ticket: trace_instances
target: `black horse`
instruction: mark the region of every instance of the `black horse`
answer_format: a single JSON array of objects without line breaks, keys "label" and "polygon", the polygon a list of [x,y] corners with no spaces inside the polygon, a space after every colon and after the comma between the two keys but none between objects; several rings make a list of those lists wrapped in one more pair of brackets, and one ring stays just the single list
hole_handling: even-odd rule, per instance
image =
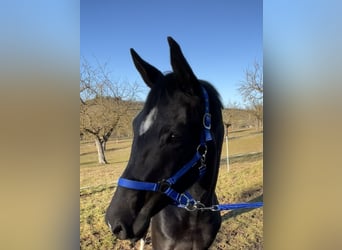
[{"label": "black horse", "polygon": [[134,137],[129,162],[119,181],[119,185],[107,210],[105,219],[113,234],[120,239],[129,239],[134,242],[145,236],[151,222],[152,245],[154,249],[208,249],[214,240],[221,224],[221,217],[219,212],[201,208],[211,206],[218,203],[215,191],[218,174],[221,150],[224,130],[221,111],[222,107],[219,95],[213,86],[207,82],[197,79],[182,53],[180,47],[172,38],[168,37],[173,72],[164,75],[157,69],[146,62],[131,48],[131,52],[134,63],[146,84],[151,88],[142,111],[137,116],[133,121]]}]

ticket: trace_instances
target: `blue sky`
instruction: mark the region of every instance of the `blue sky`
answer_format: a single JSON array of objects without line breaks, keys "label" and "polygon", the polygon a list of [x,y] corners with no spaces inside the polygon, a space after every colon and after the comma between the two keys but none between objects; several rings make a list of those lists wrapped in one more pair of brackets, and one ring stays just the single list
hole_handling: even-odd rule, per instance
[{"label": "blue sky", "polygon": [[[242,104],[243,100],[237,90],[237,85],[244,77],[244,70],[253,65],[254,61],[261,63],[263,59],[262,30],[262,0],[240,0],[233,1],[221,0],[213,1],[193,0],[183,1],[179,0],[167,1],[153,0],[145,1],[121,0],[113,1],[105,0],[101,1],[81,0],[80,25],[80,55],[91,63],[95,63],[96,59],[100,63],[107,63],[112,73],[113,80],[120,81],[139,82],[147,95],[148,90],[134,66],[129,51],[133,47],[141,57],[164,72],[171,70],[168,45],[166,37],[171,36],[179,43],[184,54],[198,78],[211,82],[220,92],[224,105],[236,102]],[[143,100],[146,95],[140,96]]]}]

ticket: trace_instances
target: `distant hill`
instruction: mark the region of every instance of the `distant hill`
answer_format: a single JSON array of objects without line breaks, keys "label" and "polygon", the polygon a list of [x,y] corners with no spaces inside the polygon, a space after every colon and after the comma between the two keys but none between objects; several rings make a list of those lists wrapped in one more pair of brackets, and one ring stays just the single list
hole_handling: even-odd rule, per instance
[{"label": "distant hill", "polygon": [[[256,127],[257,125],[257,121],[252,112],[248,110],[242,109],[238,109],[230,108],[228,109],[223,109],[222,111],[224,123],[229,123],[232,125],[228,128],[231,130]],[[123,138],[129,138],[133,137],[132,123],[137,114],[143,109],[144,102],[130,102],[126,101],[130,107],[127,112],[125,116],[121,118],[117,127],[113,132],[110,139]]]}]

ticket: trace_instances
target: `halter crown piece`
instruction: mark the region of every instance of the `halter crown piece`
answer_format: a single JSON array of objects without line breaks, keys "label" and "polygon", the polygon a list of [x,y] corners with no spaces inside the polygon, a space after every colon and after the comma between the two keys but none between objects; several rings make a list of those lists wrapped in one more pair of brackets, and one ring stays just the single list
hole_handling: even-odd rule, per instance
[{"label": "halter crown piece", "polygon": [[211,116],[209,106],[209,98],[206,90],[202,85],[202,91],[204,99],[205,109],[203,117],[203,128],[201,138],[195,154],[191,160],[187,163],[171,177],[157,182],[156,183],[131,180],[121,177],[118,181],[118,186],[130,189],[146,191],[161,192],[173,200],[175,205],[189,211],[202,210],[218,211],[242,208],[254,208],[263,206],[263,202],[248,203],[230,204],[214,205],[210,207],[206,207],[200,202],[195,200],[188,192],[180,193],[176,191],[171,187],[186,173],[200,162],[200,166],[198,167],[199,173],[199,179],[205,174],[206,166],[207,142],[212,141],[211,128]]}]

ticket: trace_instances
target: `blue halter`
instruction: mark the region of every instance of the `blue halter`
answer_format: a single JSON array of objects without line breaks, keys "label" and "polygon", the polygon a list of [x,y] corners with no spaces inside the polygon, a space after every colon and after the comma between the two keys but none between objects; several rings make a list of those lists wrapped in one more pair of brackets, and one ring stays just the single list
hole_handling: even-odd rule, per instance
[{"label": "blue halter", "polygon": [[203,97],[204,95],[205,110],[203,118],[203,126],[202,135],[198,146],[195,154],[191,160],[187,163],[171,177],[165,180],[160,181],[156,183],[131,180],[124,178],[119,178],[118,182],[118,186],[123,187],[130,189],[148,191],[158,192],[162,192],[170,198],[175,202],[177,206],[182,207],[189,209],[194,206],[196,202],[191,196],[188,192],[180,193],[176,192],[172,187],[181,177],[200,162],[199,171],[199,177],[203,176],[206,170],[206,164],[205,164],[207,149],[207,142],[212,141],[211,131],[210,133],[211,125],[211,116],[209,112],[209,99],[208,94],[204,87],[202,87]]},{"label": "blue halter", "polygon": [[162,180],[156,183],[131,180],[121,177],[118,181],[118,186],[130,189],[146,191],[160,192],[163,193],[174,201],[175,205],[187,209],[188,211],[201,210],[207,210],[216,211],[240,208],[257,207],[263,206],[259,202],[253,203],[246,203],[226,205],[214,205],[210,207],[206,207],[201,203],[193,198],[188,192],[180,193],[174,190],[172,187],[181,177],[200,162],[200,166],[198,167],[199,173],[199,179],[205,174],[206,166],[207,143],[213,139],[210,131],[211,127],[211,115],[209,111],[209,98],[206,89],[202,86],[202,91],[204,99],[205,109],[203,117],[203,127],[201,139],[195,154],[191,160],[187,163],[171,177],[165,180]]}]

